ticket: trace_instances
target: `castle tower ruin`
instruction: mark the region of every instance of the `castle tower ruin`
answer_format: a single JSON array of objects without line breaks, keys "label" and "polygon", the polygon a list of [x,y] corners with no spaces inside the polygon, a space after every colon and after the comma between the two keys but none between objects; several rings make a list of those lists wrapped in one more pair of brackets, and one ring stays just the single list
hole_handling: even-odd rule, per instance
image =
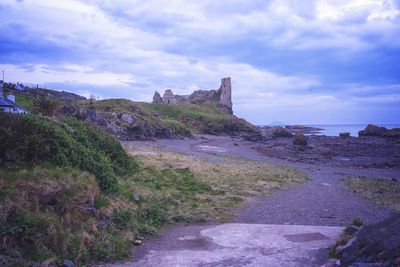
[{"label": "castle tower ruin", "polygon": [[220,91],[220,103],[221,105],[226,107],[232,113],[233,113],[232,108],[233,104],[232,103],[231,81],[231,78],[229,77],[225,77],[227,78],[222,78],[221,82]]},{"label": "castle tower ruin", "polygon": [[173,90],[167,89],[164,94],[162,98],[164,104],[176,104],[176,99],[172,91]]},{"label": "castle tower ruin", "polygon": [[163,101],[160,94],[159,95],[158,91],[156,91],[153,97],[153,103],[158,104],[162,104],[163,102]]}]

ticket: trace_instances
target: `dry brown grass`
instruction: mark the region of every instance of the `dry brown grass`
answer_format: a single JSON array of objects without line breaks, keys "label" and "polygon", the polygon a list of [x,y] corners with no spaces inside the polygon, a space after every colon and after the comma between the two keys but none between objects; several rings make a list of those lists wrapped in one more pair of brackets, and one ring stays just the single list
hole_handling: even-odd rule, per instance
[{"label": "dry brown grass", "polygon": [[[197,207],[197,211],[220,222],[231,219],[232,211],[239,206],[242,201],[250,198],[256,195],[271,195],[278,190],[287,187],[304,182],[307,178],[306,174],[296,169],[284,167],[278,167],[267,164],[240,158],[226,157],[221,157],[219,161],[215,162],[206,159],[184,154],[165,151],[158,147],[152,146],[138,147],[137,145],[133,146],[128,143],[124,145],[125,149],[132,155],[133,155],[145,166],[149,166],[160,170],[172,168],[187,168],[194,174],[195,178],[212,186],[213,193],[207,194],[200,196],[204,200],[201,206]],[[189,208],[188,212],[193,212]]]},{"label": "dry brown grass", "polygon": [[364,197],[372,201],[376,204],[385,206],[400,212],[400,183],[386,179],[369,178],[361,177],[346,177],[343,181],[351,190],[356,192],[360,194]]}]

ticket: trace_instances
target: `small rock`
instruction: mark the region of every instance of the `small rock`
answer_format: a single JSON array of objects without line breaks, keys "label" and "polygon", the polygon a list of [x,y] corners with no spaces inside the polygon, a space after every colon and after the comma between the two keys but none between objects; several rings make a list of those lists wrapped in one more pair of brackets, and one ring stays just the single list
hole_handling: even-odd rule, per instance
[{"label": "small rock", "polygon": [[392,181],[397,182],[399,181],[395,178],[392,178]]},{"label": "small rock", "polygon": [[139,193],[135,192],[134,192],[132,196],[132,199],[136,202],[140,202],[141,201],[141,197]]},{"label": "small rock", "polygon": [[6,266],[7,264],[7,260],[2,256],[0,256],[0,265],[2,266]]},{"label": "small rock", "polygon": [[121,119],[129,123],[130,124],[134,121],[133,117],[131,115],[127,114],[122,114],[121,117]]},{"label": "small rock", "polygon": [[326,264],[321,265],[321,267],[334,267],[338,265],[336,265],[337,259],[330,259],[330,260],[325,263]]},{"label": "small rock", "polygon": [[103,229],[109,227],[111,225],[111,221],[109,220],[102,220],[98,222],[96,226],[99,229]]},{"label": "small rock", "polygon": [[348,132],[342,132],[344,133],[340,133],[339,136],[342,138],[346,138],[350,137],[350,133]]},{"label": "small rock", "polygon": [[63,264],[63,267],[74,267],[74,263],[70,260],[65,260]]},{"label": "small rock", "polygon": [[86,209],[86,213],[87,211],[90,215],[95,216],[97,215],[97,209],[93,207],[89,207],[87,208]]},{"label": "small rock", "polygon": [[45,261],[41,264],[41,267],[58,267],[58,266],[54,259],[49,259]]},{"label": "small rock", "polygon": [[134,241],[134,245],[138,246],[142,244],[142,240],[138,240],[138,239]]}]

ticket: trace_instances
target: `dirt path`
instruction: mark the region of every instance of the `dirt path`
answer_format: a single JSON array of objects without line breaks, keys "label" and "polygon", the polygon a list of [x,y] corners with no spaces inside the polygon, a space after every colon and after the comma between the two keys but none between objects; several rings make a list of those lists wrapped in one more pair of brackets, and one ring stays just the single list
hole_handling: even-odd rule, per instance
[{"label": "dirt path", "polygon": [[[313,239],[306,241],[314,245],[307,250],[293,256],[292,261],[278,261],[274,263],[289,266],[318,266],[326,257],[326,250],[321,249],[333,242],[342,228],[335,227],[327,228],[326,232],[337,233],[329,238],[319,230],[318,226],[343,226],[350,223],[353,219],[358,218],[367,223],[377,222],[390,215],[391,211],[383,207],[378,207],[350,191],[340,182],[341,178],[352,175],[372,177],[398,178],[399,171],[392,169],[376,169],[344,168],[328,166],[321,164],[303,164],[265,156],[257,152],[254,148],[254,143],[242,141],[228,137],[216,137],[204,136],[197,139],[173,140],[161,140],[154,142],[137,142],[139,146],[156,145],[168,151],[185,153],[206,158],[212,161],[220,161],[222,156],[234,156],[278,165],[295,167],[308,173],[310,181],[292,188],[279,191],[274,197],[259,197],[245,204],[243,208],[236,213],[235,225],[241,225],[242,229],[238,235],[232,237],[232,242],[244,242],[245,244],[224,248],[229,250],[218,250],[219,239],[214,236],[217,241],[209,242],[214,237],[203,234],[210,228],[221,227],[221,231],[228,235],[233,234],[225,231],[224,225],[218,226],[200,226],[176,227],[167,231],[158,238],[149,241],[135,252],[135,263],[128,263],[120,266],[274,266],[268,264],[268,259],[274,258],[279,259],[279,249],[275,248],[273,244],[260,246],[256,245],[246,245],[249,241],[238,238],[248,232],[254,233],[246,238],[257,239],[257,234],[254,230],[255,225],[281,225],[275,227],[309,225],[315,229],[308,233],[303,227],[298,236],[325,236],[330,242],[320,243]],[[279,244],[288,253],[298,245],[295,241],[285,245],[280,243],[285,235],[280,231]],[[266,258],[257,252],[262,247],[268,247],[275,251]],[[211,261],[206,261],[207,257],[216,257]],[[187,251],[201,251],[201,253],[189,253]],[[283,255],[280,259],[284,260],[289,255]],[[186,240],[179,247],[180,240]],[[300,243],[302,247],[307,247],[305,243]],[[265,242],[260,240],[255,243]],[[247,255],[253,255],[250,259]]]}]

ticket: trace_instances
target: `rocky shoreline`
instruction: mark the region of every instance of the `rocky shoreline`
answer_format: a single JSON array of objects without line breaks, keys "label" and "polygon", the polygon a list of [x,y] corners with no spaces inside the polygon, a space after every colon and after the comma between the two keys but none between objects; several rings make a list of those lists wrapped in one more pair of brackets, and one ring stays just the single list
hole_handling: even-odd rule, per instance
[{"label": "rocky shoreline", "polygon": [[390,129],[369,125],[364,130],[360,131],[360,137],[351,137],[344,134],[339,137],[319,135],[309,135],[304,137],[307,142],[303,145],[295,145],[293,134],[289,132],[286,128],[280,127],[269,128],[267,134],[264,128],[264,133],[266,140],[258,142],[254,149],[266,156],[291,161],[312,164],[322,164],[330,166],[343,167],[370,168],[400,168],[400,135],[398,135],[399,129]]}]

